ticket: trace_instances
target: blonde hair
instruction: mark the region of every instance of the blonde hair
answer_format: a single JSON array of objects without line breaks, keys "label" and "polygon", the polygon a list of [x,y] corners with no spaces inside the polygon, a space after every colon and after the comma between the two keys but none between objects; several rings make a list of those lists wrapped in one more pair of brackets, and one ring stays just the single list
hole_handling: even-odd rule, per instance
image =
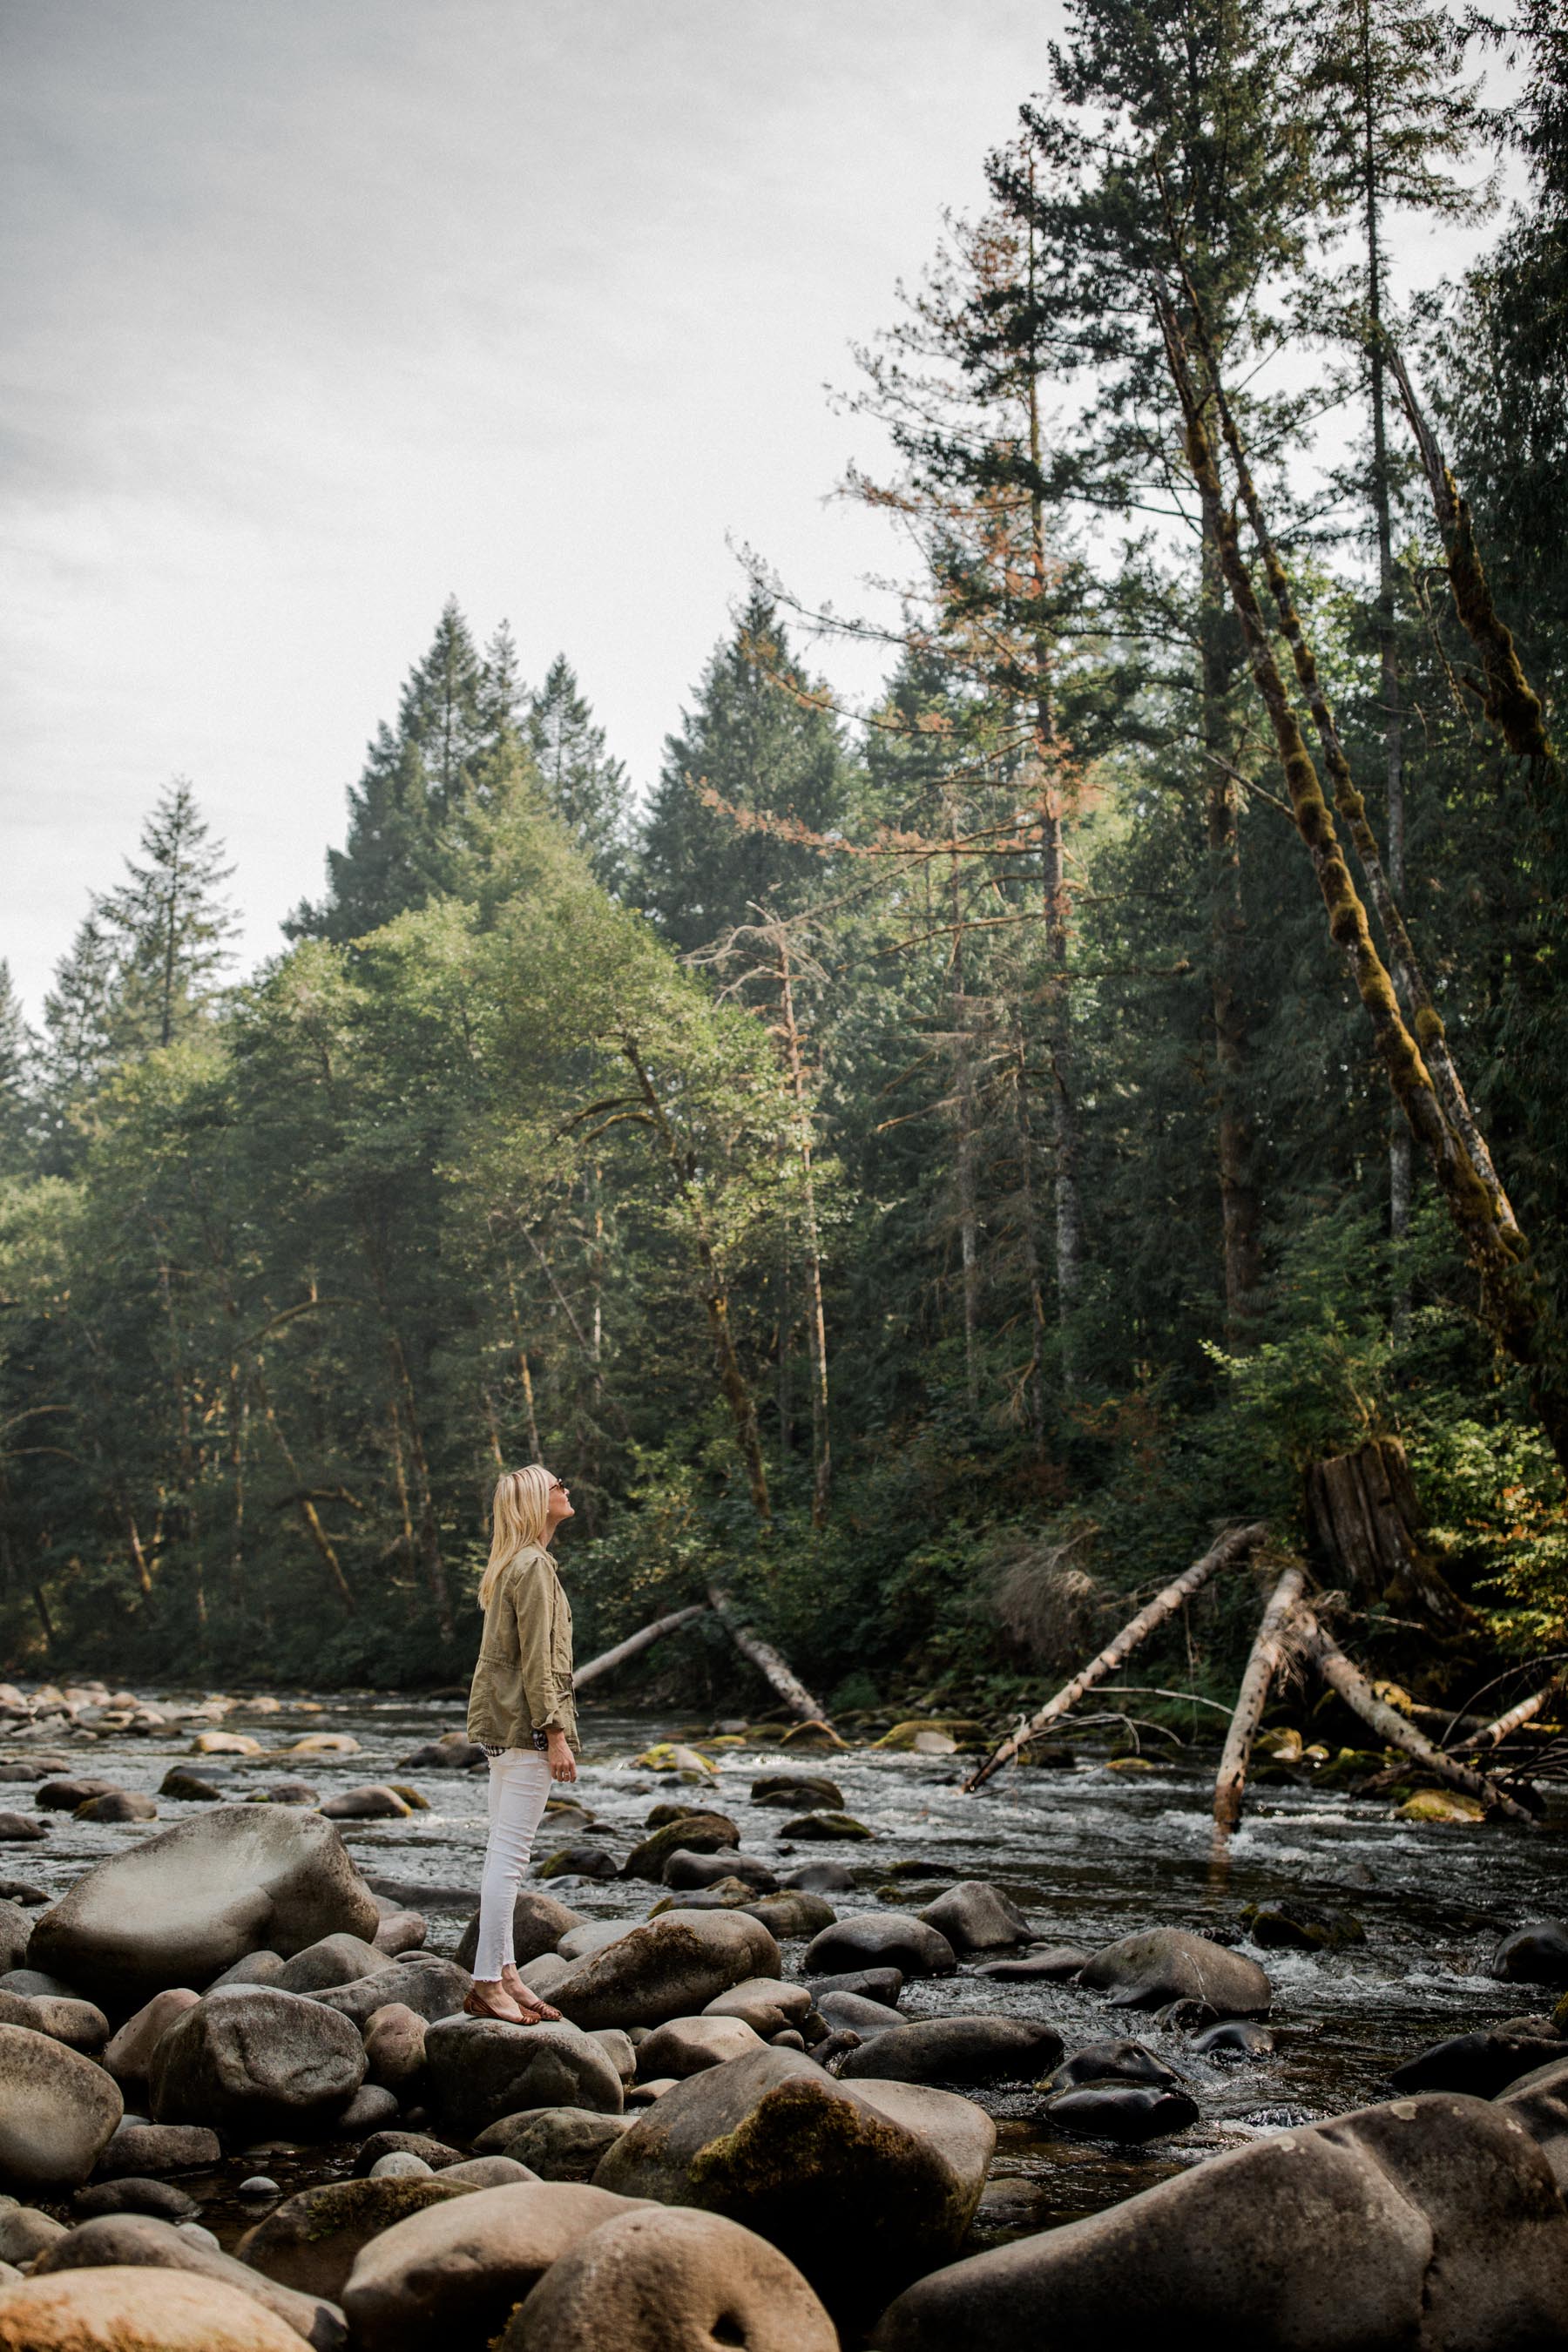
[{"label": "blonde hair", "polygon": [[501,1572],[522,1550],[544,1547],[548,1528],[548,1503],[553,1482],[552,1474],[541,1465],[535,1464],[502,1475],[496,1485],[492,1504],[492,1533],[489,1560],[477,1594],[479,1607],[488,1608]]}]

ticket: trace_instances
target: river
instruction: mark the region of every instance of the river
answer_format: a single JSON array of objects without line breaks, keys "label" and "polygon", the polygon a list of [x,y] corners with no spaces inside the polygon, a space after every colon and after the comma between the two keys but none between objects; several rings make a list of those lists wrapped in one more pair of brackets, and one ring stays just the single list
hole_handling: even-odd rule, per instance
[{"label": "river", "polygon": [[[835,1898],[840,1913],[883,1900],[913,1910],[958,1878],[990,1878],[1022,1905],[1044,1938],[1093,1948],[1138,1928],[1168,1924],[1236,1934],[1244,1904],[1302,1896],[1354,1915],[1366,1940],[1334,1952],[1258,1951],[1275,1986],[1273,2055],[1237,2065],[1194,2060],[1185,2042],[1068,1985],[1002,1983],[964,1966],[956,1979],[910,1982],[901,2002],[908,2015],[1001,2011],[1048,2019],[1072,2048],[1106,2032],[1135,2032],[1184,2075],[1202,2116],[1191,2132],[1133,2152],[1041,2130],[1038,2095],[1026,2085],[977,2094],[1001,2127],[997,2159],[973,2242],[982,2246],[1093,2211],[1242,2139],[1387,2096],[1389,2069],[1435,2039],[1552,2004],[1552,1993],[1492,1981],[1487,1965],[1499,1936],[1527,1921],[1568,1914],[1568,1843],[1560,1825],[1539,1830],[1401,1822],[1387,1806],[1310,1789],[1269,1787],[1254,1792],[1223,1885],[1210,1876],[1208,1805],[1212,1761],[1167,1760],[1135,1777],[1085,1759],[1070,1769],[1011,1771],[977,1798],[962,1793],[960,1760],[856,1749],[823,1757],[757,1735],[721,1751],[711,1801],[738,1822],[743,1848],[789,1868],[817,1859],[841,1860],[856,1873],[857,1894]],[[258,1718],[239,1700],[223,1724],[276,1748],[321,1729],[352,1734],[359,1752],[260,1766],[252,1759],[205,1757],[192,1767],[237,1796],[299,1771],[325,1796],[368,1780],[410,1781],[428,1802],[406,1821],[339,1824],[363,1871],[435,1889],[476,1889],[486,1831],[484,1778],[398,1768],[404,1755],[461,1724],[458,1704],[317,1692]],[[703,1745],[700,1727],[589,1709],[578,1795],[601,1823],[609,1853],[622,1859],[656,1801],[702,1795],[635,1762],[654,1741],[676,1737]],[[778,1769],[830,1774],[871,1841],[786,1849],[779,1836],[786,1814],[749,1804],[752,1778]],[[0,1869],[52,1892],[144,1830],[91,1826],[56,1813],[47,1843],[5,1847]],[[170,1762],[192,1745],[187,1730],[174,1738],[68,1738],[51,1749],[77,1771],[154,1793]],[[642,1918],[659,1891],[637,1881],[553,1880],[550,1891],[593,1918]],[[342,2170],[350,2150],[303,2150],[268,2160],[284,2188]],[[232,2194],[244,2161],[210,2180],[207,2221],[231,2243],[244,2214]],[[454,1948],[468,1905],[428,1907],[431,1948]],[[159,1798],[161,1827],[201,1809]],[[37,1749],[36,1732],[0,1745],[0,1759]],[[797,1973],[802,1945],[784,1948],[785,1975]],[[0,1801],[31,1803],[18,1786]]]}]

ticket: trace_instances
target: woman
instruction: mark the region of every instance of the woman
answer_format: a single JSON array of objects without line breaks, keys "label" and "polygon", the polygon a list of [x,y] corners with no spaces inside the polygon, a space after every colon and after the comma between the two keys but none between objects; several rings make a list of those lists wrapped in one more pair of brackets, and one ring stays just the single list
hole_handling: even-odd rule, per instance
[{"label": "woman", "polygon": [[566,1486],[540,1465],[504,1474],[494,1490],[490,1557],[478,1595],[486,1617],[467,1714],[468,1738],[484,1746],[489,1759],[489,1830],[482,1877],[474,1988],[465,2005],[468,2013],[529,2025],[561,2015],[525,1987],[514,1965],[513,1907],[552,1780],[567,1783],[576,1780],[571,1612],[548,1549],[560,1525],[574,1515]]}]

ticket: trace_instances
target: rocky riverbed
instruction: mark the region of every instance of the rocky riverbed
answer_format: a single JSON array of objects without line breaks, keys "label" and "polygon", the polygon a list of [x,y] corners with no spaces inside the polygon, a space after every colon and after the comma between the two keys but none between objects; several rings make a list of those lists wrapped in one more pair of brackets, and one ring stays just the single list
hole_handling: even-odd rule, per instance
[{"label": "rocky riverbed", "polygon": [[[1529,2315],[1568,2306],[1568,2228],[1552,2170],[1568,2138],[1552,2070],[1568,2060],[1552,2017],[1568,1967],[1562,1832],[1414,1822],[1320,1788],[1259,1789],[1222,1878],[1212,1872],[1204,1765],[1184,1759],[1015,1771],[977,1800],[962,1794],[959,1759],[589,1713],[582,1778],[541,1832],[527,1972],[571,2021],[542,2034],[457,2018],[485,1825],[485,1774],[464,1769],[457,1706],[323,1693],[247,1701],[0,1691],[0,2171],[16,2205],[0,2209],[0,2346],[116,2343],[87,2308],[129,2265],[209,2258],[205,2283],[161,2270],[158,2295],[209,2300],[146,2341],[217,2344],[228,2252],[273,2283],[267,2323],[325,2344],[481,2343],[708,2342],[961,2347],[1050,2305],[1054,2345],[1104,2336],[1115,2283],[1136,2272],[1145,2321],[1228,2294],[1254,2343],[1557,2343]],[[1364,2249],[1314,2318],[1278,2310],[1277,2270],[1305,2294],[1306,2210]],[[1447,2317],[1431,2285],[1462,2175],[1471,2286]],[[628,2313],[653,2277],[688,2332],[638,2336]],[[1486,2319],[1486,2262],[1507,2260],[1518,2320]],[[460,2311],[442,2302],[458,2272],[491,2279],[490,2303]],[[732,2302],[737,2336],[695,2334],[707,2296]],[[619,2312],[618,2335],[572,2336],[577,2307]],[[1376,2280],[1388,2311],[1342,2328]],[[513,2260],[522,2206],[544,2249]],[[1462,2049],[1394,2077],[1426,2049],[1464,2035]],[[1210,2246],[1197,2287],[1181,2265]]]}]

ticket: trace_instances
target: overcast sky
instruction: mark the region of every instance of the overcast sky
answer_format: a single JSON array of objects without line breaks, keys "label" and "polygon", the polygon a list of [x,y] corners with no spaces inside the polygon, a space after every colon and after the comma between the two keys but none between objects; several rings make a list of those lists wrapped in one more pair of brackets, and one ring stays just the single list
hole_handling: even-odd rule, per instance
[{"label": "overcast sky", "polygon": [[6,592],[0,624],[0,779],[5,841],[1,945],[32,1012],[94,888],[112,884],[159,788],[184,772],[231,849],[247,961],[276,945],[279,917],[320,883],[326,842],[342,837],[344,788],[451,592],[482,636],[508,616],[531,679],[563,648],[642,789],[739,587],[730,539],[755,545],[805,594],[852,602],[858,575],[890,562],[885,523],[826,499],[856,441],[822,391],[852,378],[847,346],[890,319],[895,280],[919,275],[949,206],[980,202],[983,158],[1043,79],[1062,0],[0,0]]}]

